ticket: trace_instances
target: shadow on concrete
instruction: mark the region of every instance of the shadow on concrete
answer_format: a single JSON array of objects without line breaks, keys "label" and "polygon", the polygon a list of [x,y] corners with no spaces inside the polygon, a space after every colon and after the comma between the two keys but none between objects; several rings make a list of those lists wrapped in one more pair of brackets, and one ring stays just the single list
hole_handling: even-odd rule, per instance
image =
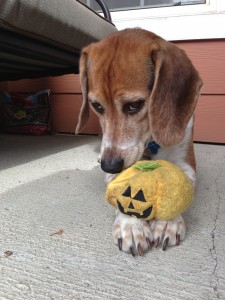
[{"label": "shadow on concrete", "polygon": [[84,135],[43,135],[45,136],[8,135],[0,134],[0,170],[1,170],[19,165],[41,158],[47,156],[71,149],[94,143],[96,144],[93,149],[98,154],[100,150],[100,137]]}]

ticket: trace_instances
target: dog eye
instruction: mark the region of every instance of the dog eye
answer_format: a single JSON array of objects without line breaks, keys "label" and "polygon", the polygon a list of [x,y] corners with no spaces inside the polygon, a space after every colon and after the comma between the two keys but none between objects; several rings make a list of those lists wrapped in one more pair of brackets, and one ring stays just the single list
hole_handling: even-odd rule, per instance
[{"label": "dog eye", "polygon": [[101,114],[105,113],[104,112],[104,109],[100,103],[96,102],[92,102],[91,104],[95,111]]},{"label": "dog eye", "polygon": [[123,110],[126,113],[130,115],[138,113],[143,107],[144,105],[144,100],[138,100],[140,101],[132,102],[128,103],[124,105]]}]

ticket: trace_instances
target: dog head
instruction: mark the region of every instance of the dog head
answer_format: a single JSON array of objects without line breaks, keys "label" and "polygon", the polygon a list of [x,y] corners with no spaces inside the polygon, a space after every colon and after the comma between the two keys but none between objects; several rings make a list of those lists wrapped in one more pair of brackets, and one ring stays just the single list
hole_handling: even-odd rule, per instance
[{"label": "dog head", "polygon": [[103,170],[109,173],[116,173],[129,166],[142,157],[147,142],[152,139],[162,146],[172,146],[181,142],[184,136],[186,127],[192,115],[196,105],[202,83],[197,72],[183,50],[152,33],[141,29],[128,29],[113,34],[98,42],[90,45],[83,49],[80,61],[80,77],[83,96],[83,102],[80,113],[76,133],[83,129],[88,119],[90,106],[98,116],[102,127],[103,135],[101,150],[101,165]]}]

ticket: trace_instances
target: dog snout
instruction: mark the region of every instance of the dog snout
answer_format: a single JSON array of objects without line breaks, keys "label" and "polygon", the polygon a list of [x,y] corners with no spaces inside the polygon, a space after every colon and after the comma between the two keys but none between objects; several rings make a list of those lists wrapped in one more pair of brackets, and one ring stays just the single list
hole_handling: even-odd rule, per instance
[{"label": "dog snout", "polygon": [[106,157],[101,159],[101,167],[104,172],[113,174],[121,172],[124,166],[124,160],[120,158],[116,158]]}]

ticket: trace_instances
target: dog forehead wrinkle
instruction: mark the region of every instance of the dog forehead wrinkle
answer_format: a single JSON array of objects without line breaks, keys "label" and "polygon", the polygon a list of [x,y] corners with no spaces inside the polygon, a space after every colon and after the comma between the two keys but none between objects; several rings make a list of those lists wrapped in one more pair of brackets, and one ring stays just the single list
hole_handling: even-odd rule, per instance
[{"label": "dog forehead wrinkle", "polygon": [[[99,91],[107,103],[117,102],[118,94],[122,94],[122,89],[130,94],[124,95],[127,99],[127,101],[134,101],[139,98],[145,98],[149,92],[149,78],[150,74],[149,67],[149,62],[145,62],[151,58],[143,58],[142,48],[138,45],[136,45],[138,52],[134,54],[133,47],[120,36],[115,35],[107,40],[101,41],[94,46],[91,55],[91,68],[89,68],[90,83],[89,90]],[[111,46],[108,52],[109,45],[109,41]],[[124,58],[124,53],[126,53],[126,58]],[[107,52],[107,55],[103,54]]]},{"label": "dog forehead wrinkle", "polygon": [[100,99],[104,100],[104,102],[110,103],[112,102],[111,83],[111,76],[108,75],[111,74],[110,68],[110,64],[111,66],[110,60],[113,59],[108,56],[101,55],[101,56],[92,59],[92,65],[90,69],[89,67],[88,79],[89,77],[89,90],[93,96],[94,96],[98,99]]},{"label": "dog forehead wrinkle", "polygon": [[113,98],[111,85],[113,81],[113,80],[116,76],[117,72],[117,65],[118,67],[117,57],[119,42],[118,44],[119,38],[118,36],[111,39],[110,44],[108,40],[108,43],[101,49],[100,54],[103,60],[105,49],[110,48],[110,51],[106,51],[107,54],[101,64],[99,64],[100,68],[97,73],[102,73],[102,78],[104,79],[100,82],[104,83],[102,85],[102,90],[106,98],[107,102],[112,102],[112,98]]},{"label": "dog forehead wrinkle", "polygon": [[[94,84],[95,85],[100,83],[102,89],[108,88],[109,95],[113,98],[118,91],[125,87],[129,90],[134,88],[139,91],[141,86],[144,89],[148,90],[149,74],[149,64],[145,62],[151,58],[144,58],[142,48],[138,45],[135,46],[135,50],[138,46],[138,53],[134,51],[133,47],[128,44],[121,36],[114,36],[109,39],[111,43],[110,52],[108,49],[108,43],[101,41],[99,43],[98,55],[93,55],[93,76],[96,80]],[[126,57],[124,57],[124,53],[126,53]],[[97,81],[97,78],[102,79]],[[103,54],[107,52],[107,55]],[[145,56],[147,57],[147,53]]]},{"label": "dog forehead wrinkle", "polygon": [[148,93],[147,92],[133,91],[122,91],[118,93],[115,97],[115,101],[118,102],[122,101],[127,102],[131,102],[136,101],[140,99],[145,99],[148,95]]}]

